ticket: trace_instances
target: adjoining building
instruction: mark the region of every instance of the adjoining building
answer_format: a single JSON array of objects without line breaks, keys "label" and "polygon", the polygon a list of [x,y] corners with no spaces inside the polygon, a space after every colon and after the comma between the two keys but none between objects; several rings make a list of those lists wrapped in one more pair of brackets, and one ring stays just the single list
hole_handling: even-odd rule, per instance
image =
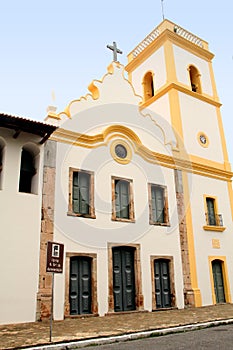
[{"label": "adjoining building", "polygon": [[36,309],[36,299],[38,287],[39,269],[40,241],[41,213],[42,189],[43,167],[43,154],[44,144],[56,127],[39,122],[4,114],[0,114],[0,193],[1,213],[0,228],[1,226],[0,243],[1,248],[0,261],[0,274],[1,278],[0,299],[0,324],[27,322],[31,322],[35,321]]}]

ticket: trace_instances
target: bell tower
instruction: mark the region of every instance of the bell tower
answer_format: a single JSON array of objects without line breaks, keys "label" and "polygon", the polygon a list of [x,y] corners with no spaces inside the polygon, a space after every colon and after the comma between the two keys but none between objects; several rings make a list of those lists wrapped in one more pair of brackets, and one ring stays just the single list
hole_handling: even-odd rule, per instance
[{"label": "bell tower", "polygon": [[231,173],[220,111],[221,104],[218,97],[212,64],[213,54],[209,50],[208,43],[200,38],[168,20],[163,20],[150,34],[129,53],[126,70],[137,94],[143,97],[140,107],[143,111],[153,112],[161,116],[171,125],[176,135],[177,148],[173,153],[175,161],[174,174],[176,186],[177,208],[179,219],[180,240],[183,270],[185,306],[202,306],[202,299],[199,284],[197,261],[197,230],[193,219],[196,214],[193,208],[191,193],[191,186],[190,173],[201,175],[197,183],[204,177],[217,179],[220,172],[228,191],[228,199],[231,209],[231,216],[233,215],[232,194],[231,185],[229,179]]}]

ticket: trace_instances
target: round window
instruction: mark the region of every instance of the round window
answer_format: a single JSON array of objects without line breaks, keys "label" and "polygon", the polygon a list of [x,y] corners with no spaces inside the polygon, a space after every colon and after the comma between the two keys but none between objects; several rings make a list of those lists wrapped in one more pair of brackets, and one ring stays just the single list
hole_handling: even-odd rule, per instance
[{"label": "round window", "polygon": [[125,159],[127,156],[127,151],[126,147],[121,144],[117,144],[115,147],[115,152],[116,156],[122,159]]},{"label": "round window", "polygon": [[200,135],[200,140],[202,144],[206,144],[207,142],[206,136],[203,134]]}]

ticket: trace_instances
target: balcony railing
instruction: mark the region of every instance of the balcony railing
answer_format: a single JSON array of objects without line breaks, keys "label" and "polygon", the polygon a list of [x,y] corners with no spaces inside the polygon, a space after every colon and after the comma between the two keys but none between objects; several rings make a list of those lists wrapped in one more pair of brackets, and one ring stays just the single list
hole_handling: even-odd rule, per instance
[{"label": "balcony railing", "polygon": [[185,39],[200,47],[201,48],[208,50],[208,44],[207,42],[188,31],[172,22],[168,20],[165,20],[158,26],[130,52],[128,56],[128,61],[130,62],[133,60],[143,51],[153,42],[166,30],[168,30]]},{"label": "balcony railing", "polygon": [[217,214],[213,215],[208,213],[205,213],[206,219],[206,224],[209,226],[219,226],[223,227],[223,219],[222,214]]}]

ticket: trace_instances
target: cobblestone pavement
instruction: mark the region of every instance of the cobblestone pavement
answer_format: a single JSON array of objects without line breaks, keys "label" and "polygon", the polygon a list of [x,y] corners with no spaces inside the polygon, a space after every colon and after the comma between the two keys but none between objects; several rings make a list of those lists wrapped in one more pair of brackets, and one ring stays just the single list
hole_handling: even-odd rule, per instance
[{"label": "cobblestone pavement", "polygon": [[[176,326],[219,320],[233,319],[233,304],[217,304],[219,305],[196,308],[192,308],[180,310],[171,310],[152,312],[136,312],[110,315],[102,317],[89,317],[67,318],[63,321],[53,321],[53,333],[52,342],[72,341],[77,340],[94,338],[102,336],[118,335],[147,330],[153,330]],[[23,349],[32,345],[49,344],[49,321],[44,321],[40,322],[8,325],[0,325],[0,349]]]}]

